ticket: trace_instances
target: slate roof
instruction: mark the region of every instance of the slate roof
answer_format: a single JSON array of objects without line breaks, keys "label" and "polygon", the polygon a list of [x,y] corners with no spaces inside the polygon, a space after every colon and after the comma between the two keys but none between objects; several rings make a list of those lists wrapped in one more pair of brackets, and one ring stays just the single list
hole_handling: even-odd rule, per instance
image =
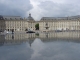
[{"label": "slate roof", "polygon": [[41,18],[42,22],[44,20],[72,20],[79,19],[80,17],[80,15],[76,15],[78,16],[74,16],[66,17],[43,17]]},{"label": "slate roof", "polygon": [[4,16],[0,15],[0,20],[23,20],[23,18],[19,16]]}]

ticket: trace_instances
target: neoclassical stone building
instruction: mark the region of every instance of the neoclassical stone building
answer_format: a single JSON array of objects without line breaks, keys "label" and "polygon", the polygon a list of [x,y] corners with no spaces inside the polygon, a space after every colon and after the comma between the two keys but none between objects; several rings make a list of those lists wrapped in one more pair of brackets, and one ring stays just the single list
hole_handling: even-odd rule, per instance
[{"label": "neoclassical stone building", "polygon": [[1,16],[0,14],[0,31],[6,31],[4,30],[8,31],[12,31],[12,30],[16,32],[21,31],[19,32],[24,31],[31,30],[35,31],[35,21],[31,16],[31,14],[28,15],[30,16],[26,19],[25,17],[24,19],[19,16]]},{"label": "neoclassical stone building", "polygon": [[29,16],[27,19],[27,23],[26,24],[28,25],[24,25],[28,27],[26,28],[29,30],[35,31],[35,23],[36,23],[34,19],[33,20],[33,16],[32,18],[30,13]]},{"label": "neoclassical stone building", "polygon": [[39,23],[39,31],[43,31],[41,32],[46,31],[59,31],[57,30],[62,31],[76,30],[80,30],[80,18],[79,14],[78,16],[64,17],[42,17],[40,21],[35,21],[31,15],[30,13],[29,16],[27,18],[23,18],[19,16],[4,16],[0,15],[0,31],[6,31],[4,30],[8,31],[12,31],[13,30],[15,32],[22,32],[20,31],[24,32],[30,30],[35,31],[35,24]]},{"label": "neoclassical stone building", "polygon": [[39,24],[40,31],[55,31],[59,30],[63,31],[70,30],[80,30],[80,16],[72,16],[70,17],[42,17],[39,23]]}]

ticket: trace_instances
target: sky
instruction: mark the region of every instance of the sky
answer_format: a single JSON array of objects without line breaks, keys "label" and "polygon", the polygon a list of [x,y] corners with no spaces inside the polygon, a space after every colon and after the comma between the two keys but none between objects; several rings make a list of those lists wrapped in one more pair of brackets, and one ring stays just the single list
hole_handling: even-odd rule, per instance
[{"label": "sky", "polygon": [[17,16],[26,17],[27,18],[30,12],[31,14],[34,19],[34,20],[38,21],[43,17],[60,17],[73,16],[80,15],[80,0],[0,0],[0,15]]}]

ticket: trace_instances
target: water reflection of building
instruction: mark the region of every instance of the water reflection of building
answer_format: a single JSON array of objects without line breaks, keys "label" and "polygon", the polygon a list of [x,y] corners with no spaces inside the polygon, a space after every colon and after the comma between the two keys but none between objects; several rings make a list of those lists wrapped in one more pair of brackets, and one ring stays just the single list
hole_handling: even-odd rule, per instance
[{"label": "water reflection of building", "polygon": [[31,44],[34,42],[35,38],[29,38],[27,42],[28,42],[30,46],[31,48]]},{"label": "water reflection of building", "polygon": [[68,41],[80,42],[79,38],[80,40],[80,33],[78,32],[54,32],[52,33],[42,33],[38,34],[38,37],[35,33],[27,34],[22,34],[24,33],[20,34],[19,33],[17,34],[8,34],[4,36],[5,35],[0,35],[0,42],[1,46],[3,44],[20,44],[24,42],[28,42],[30,45],[30,47],[33,42],[34,42],[35,38],[40,38],[43,42],[56,41],[60,40],[61,42],[61,40]]},{"label": "water reflection of building", "polygon": [[0,46],[2,46],[4,44],[5,40],[5,36],[4,35],[0,35]]},{"label": "water reflection of building", "polygon": [[80,42],[80,33],[78,32],[56,32],[54,33],[43,33],[39,35],[40,39],[44,42],[59,41],[66,41],[71,42],[69,41],[76,42]]},{"label": "water reflection of building", "polygon": [[35,34],[7,34],[5,37],[6,40],[23,40],[26,39],[24,40],[31,38],[35,38]]},{"label": "water reflection of building", "polygon": [[65,38],[41,38],[41,41],[44,42],[52,42],[56,41],[69,42],[73,42],[80,43],[80,39],[74,38],[67,38],[69,39]]},{"label": "water reflection of building", "polygon": [[26,36],[23,34],[8,34],[6,35],[5,36],[5,44],[4,42],[5,45],[8,44],[6,45],[10,44],[8,45],[12,44],[10,45],[14,44],[13,45],[17,44],[17,45],[27,41],[25,39],[24,37]]},{"label": "water reflection of building", "polygon": [[28,42],[30,45],[30,47],[35,38],[35,34],[8,34],[6,35],[5,36],[5,44],[20,44],[24,42]]},{"label": "water reflection of building", "polygon": [[38,34],[38,37],[37,37],[35,33],[23,34],[8,34],[5,36],[6,40],[27,40],[33,38],[33,39],[37,38],[80,38],[80,33],[78,32],[54,32],[52,33],[42,33]]},{"label": "water reflection of building", "polygon": [[80,38],[80,33],[78,32],[56,32],[52,33],[43,33],[39,34],[39,37],[42,38]]}]

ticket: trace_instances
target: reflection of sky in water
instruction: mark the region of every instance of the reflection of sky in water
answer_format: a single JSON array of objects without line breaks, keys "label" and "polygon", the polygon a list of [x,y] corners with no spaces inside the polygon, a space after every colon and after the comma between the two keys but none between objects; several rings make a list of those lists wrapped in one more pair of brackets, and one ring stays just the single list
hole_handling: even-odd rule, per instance
[{"label": "reflection of sky in water", "polygon": [[1,46],[0,49],[0,60],[26,60],[31,58],[31,54],[33,53],[33,50],[31,50],[28,44],[29,43],[25,43],[25,44],[18,45],[6,46]]},{"label": "reflection of sky in water", "polygon": [[14,45],[9,44],[11,45],[1,45],[0,48],[0,60],[80,60],[80,56],[79,58],[80,54],[80,43],[77,43],[75,42],[79,40],[75,40],[73,43],[72,40],[68,40],[68,41],[63,39],[63,40],[58,39],[57,41],[54,39],[50,39],[50,42],[48,38],[45,39],[44,37],[44,40],[38,39],[40,38],[33,39],[29,38],[24,44],[24,42],[20,44],[16,45],[18,44]]},{"label": "reflection of sky in water", "polygon": [[[80,58],[79,59],[80,53],[80,46],[79,48],[80,44],[79,43],[77,44],[78,43],[66,42],[61,42],[59,41],[60,42],[57,41],[47,43],[49,42],[45,43],[44,43],[39,40],[40,41],[35,40],[32,45],[32,50],[33,48],[34,53],[33,53],[31,58],[33,58],[30,60],[79,60]],[[41,48],[41,49],[40,50],[40,48]]]}]

